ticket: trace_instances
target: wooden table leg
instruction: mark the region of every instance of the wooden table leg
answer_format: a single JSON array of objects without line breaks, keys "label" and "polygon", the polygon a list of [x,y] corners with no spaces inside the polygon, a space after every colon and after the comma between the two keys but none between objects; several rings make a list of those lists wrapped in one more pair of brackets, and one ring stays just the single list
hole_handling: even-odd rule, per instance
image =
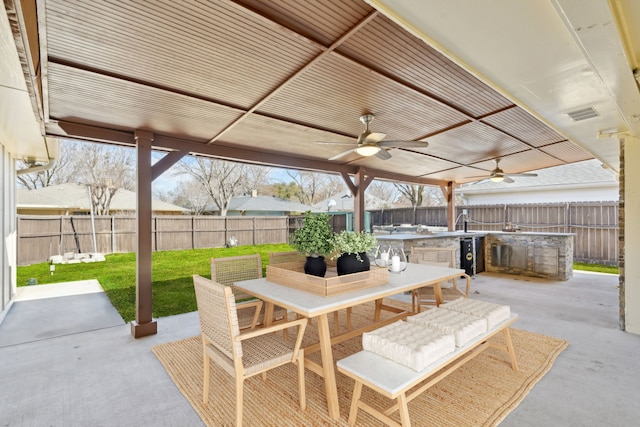
[{"label": "wooden table leg", "polygon": [[273,322],[274,304],[269,302],[265,302],[265,310],[264,321],[265,327],[267,327],[271,326]]},{"label": "wooden table leg", "polygon": [[326,396],[328,409],[328,413],[330,418],[335,420],[340,418],[340,414],[338,398],[334,363],[333,359],[329,326],[327,314],[323,314],[318,317],[318,328],[321,353],[322,367],[324,376]]},{"label": "wooden table leg", "polygon": [[436,302],[436,307],[438,307],[443,303],[443,299],[441,287],[439,282],[434,284],[433,285],[434,291],[434,295]]},{"label": "wooden table leg", "polygon": [[376,299],[375,302],[374,318],[374,322],[376,322],[380,321],[381,313],[382,309],[382,305],[383,299]]}]

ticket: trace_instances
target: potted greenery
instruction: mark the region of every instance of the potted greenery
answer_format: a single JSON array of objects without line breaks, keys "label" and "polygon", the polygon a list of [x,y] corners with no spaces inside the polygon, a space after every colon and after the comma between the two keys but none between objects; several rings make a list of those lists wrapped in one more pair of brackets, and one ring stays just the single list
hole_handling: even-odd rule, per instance
[{"label": "potted greenery", "polygon": [[339,275],[363,271],[368,271],[370,268],[370,263],[367,252],[377,244],[377,239],[373,234],[365,232],[357,232],[344,231],[334,235],[333,243],[335,253],[338,258],[336,266]]},{"label": "potted greenery", "polygon": [[327,268],[324,256],[328,254],[333,248],[333,232],[329,222],[329,215],[325,213],[313,214],[308,210],[304,215],[304,219],[303,226],[294,232],[291,241],[291,246],[295,248],[298,252],[303,253],[308,257],[304,268],[306,274],[310,274],[321,277],[324,277]]}]

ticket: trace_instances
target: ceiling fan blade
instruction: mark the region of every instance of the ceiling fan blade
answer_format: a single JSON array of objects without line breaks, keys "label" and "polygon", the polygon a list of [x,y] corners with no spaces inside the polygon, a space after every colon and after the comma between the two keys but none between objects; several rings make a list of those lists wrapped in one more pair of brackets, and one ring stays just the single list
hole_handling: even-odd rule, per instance
[{"label": "ceiling fan blade", "polygon": [[385,149],[381,149],[374,155],[377,157],[381,159],[382,160],[386,160],[392,157],[390,153],[386,150]]},{"label": "ceiling fan blade", "polygon": [[503,175],[503,182],[507,183],[511,183],[516,182],[508,176],[507,175]]},{"label": "ceiling fan blade", "polygon": [[427,148],[429,144],[427,141],[420,141],[406,140],[404,141],[381,141],[378,145],[381,147],[408,148]]},{"label": "ceiling fan blade", "polygon": [[354,147],[354,148],[344,151],[328,159],[329,161],[336,160],[345,156],[355,151],[357,147]]},{"label": "ceiling fan blade", "polygon": [[353,142],[338,142],[320,141],[315,141],[316,144],[333,145],[354,145],[357,143]]},{"label": "ceiling fan blade", "polygon": [[383,140],[385,138],[386,134],[382,133],[373,132],[366,136],[365,140],[364,138],[364,143],[376,143]]},{"label": "ceiling fan blade", "polygon": [[536,173],[508,173],[510,174],[505,174],[505,176],[526,177],[536,177],[539,175]]}]

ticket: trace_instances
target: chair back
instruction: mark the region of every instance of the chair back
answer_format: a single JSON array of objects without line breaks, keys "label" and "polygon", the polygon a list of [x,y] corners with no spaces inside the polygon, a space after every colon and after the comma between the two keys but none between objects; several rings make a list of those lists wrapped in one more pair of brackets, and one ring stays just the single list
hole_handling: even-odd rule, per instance
[{"label": "chair back", "polygon": [[234,282],[245,280],[256,279],[262,277],[262,268],[261,259],[259,254],[248,255],[219,258],[211,258],[211,279],[216,282],[231,288],[235,296],[236,300],[250,299],[254,297],[244,292],[240,291],[233,286]]},{"label": "chair back", "polygon": [[240,334],[236,309],[235,297],[230,287],[218,283],[198,275],[193,275],[193,279],[201,330],[203,338],[231,360],[242,356],[242,345],[233,338]]},{"label": "chair back", "polygon": [[456,267],[455,256],[455,248],[418,247],[412,247],[411,250],[410,261],[413,263],[426,264],[454,268]]}]

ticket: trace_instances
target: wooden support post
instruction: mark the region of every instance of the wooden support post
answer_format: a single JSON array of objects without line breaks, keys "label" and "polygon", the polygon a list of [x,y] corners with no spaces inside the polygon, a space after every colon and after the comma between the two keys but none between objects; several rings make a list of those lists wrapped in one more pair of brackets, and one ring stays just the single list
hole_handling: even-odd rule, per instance
[{"label": "wooden support post", "polygon": [[455,184],[451,181],[445,186],[440,187],[445,199],[447,206],[447,219],[448,231],[455,231],[456,214],[455,197]]},{"label": "wooden support post", "polygon": [[136,214],[137,226],[136,267],[136,320],[131,322],[131,333],[134,338],[157,334],[157,324],[152,317],[152,233],[151,229],[152,211],[151,201],[152,197],[152,166],[151,159],[153,136],[152,132],[136,130],[135,135],[137,151],[137,210]]}]

